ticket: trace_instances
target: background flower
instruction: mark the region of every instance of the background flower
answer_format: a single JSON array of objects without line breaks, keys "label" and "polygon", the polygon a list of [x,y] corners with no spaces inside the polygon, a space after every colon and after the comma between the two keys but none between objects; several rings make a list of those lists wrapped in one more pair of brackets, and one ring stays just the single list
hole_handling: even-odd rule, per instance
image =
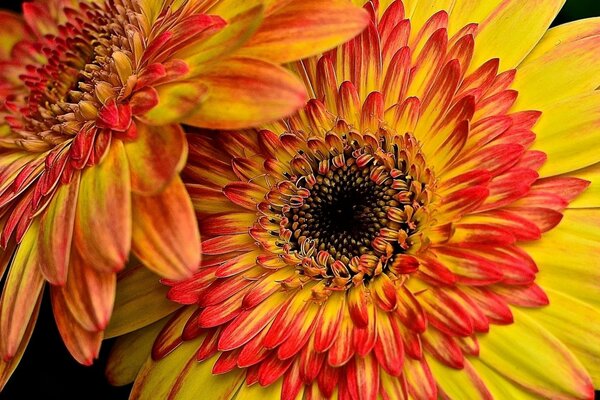
[{"label": "background flower", "polygon": [[[123,269],[131,251],[145,266],[165,277],[180,278],[190,275],[198,267],[200,240],[190,200],[178,176],[187,156],[187,143],[179,121],[199,126],[223,128],[249,126],[291,113],[305,102],[306,93],[300,82],[277,64],[300,58],[343,41],[359,32],[366,21],[365,14],[345,1],[328,2],[326,8],[315,9],[316,2],[217,2],[127,1],[112,0],[99,2],[57,0],[24,3],[23,16],[2,12],[0,29],[3,45],[0,55],[1,82],[0,129],[0,243],[3,247],[2,270],[9,266],[0,305],[2,387],[18,361],[35,323],[45,281],[49,282],[55,317],[64,342],[77,361],[89,365],[96,356],[113,307],[117,272]],[[321,20],[334,12],[338,22],[324,27]],[[281,29],[293,15],[297,24],[294,29]]]},{"label": "background flower", "polygon": [[[107,372],[114,383],[126,383],[137,375],[132,398],[189,398],[210,386],[214,397],[234,398],[379,398],[593,398],[599,348],[600,314],[597,309],[596,273],[597,228],[598,135],[596,110],[598,103],[597,20],[551,30],[534,48],[562,4],[551,0],[532,10],[517,2],[448,2],[449,12],[411,2],[366,3],[374,22],[362,35],[334,51],[295,65],[314,97],[298,115],[262,130],[233,134],[206,132],[195,135],[184,175],[204,234],[202,268],[189,280],[164,282],[171,287],[168,297],[184,306],[167,322],[159,321],[145,331],[132,333],[117,346]],[[126,351],[133,346],[152,348],[152,357]],[[566,248],[579,249],[574,256]]]}]

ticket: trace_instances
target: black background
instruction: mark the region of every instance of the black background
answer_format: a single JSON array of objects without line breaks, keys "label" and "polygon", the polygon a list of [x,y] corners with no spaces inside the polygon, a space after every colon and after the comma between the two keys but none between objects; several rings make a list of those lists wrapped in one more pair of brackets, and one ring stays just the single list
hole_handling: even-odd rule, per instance
[{"label": "black background", "polygon": [[[126,399],[131,386],[118,388],[112,387],[106,382],[103,372],[107,357],[112,341],[105,342],[99,358],[93,366],[89,367],[81,366],[72,359],[63,345],[53,320],[48,297],[46,293],[40,316],[30,344],[19,366],[4,390],[0,395],[0,400],[30,400],[34,399],[61,400],[89,399],[87,400]],[[554,23],[557,24],[588,17],[600,16],[600,0],[567,0],[565,6]],[[2,0],[0,7],[19,11],[21,1]]]}]

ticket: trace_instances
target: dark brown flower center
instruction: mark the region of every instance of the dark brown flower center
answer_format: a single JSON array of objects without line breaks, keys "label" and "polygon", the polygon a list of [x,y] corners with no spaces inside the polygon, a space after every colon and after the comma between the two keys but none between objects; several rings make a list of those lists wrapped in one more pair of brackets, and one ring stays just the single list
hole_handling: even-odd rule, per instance
[{"label": "dark brown flower center", "polygon": [[375,166],[371,165],[360,168],[355,164],[331,170],[325,175],[317,175],[315,185],[305,185],[310,192],[302,207],[290,209],[285,215],[289,221],[287,228],[293,232],[290,242],[293,249],[299,248],[299,243],[308,238],[315,241],[315,248],[329,252],[336,259],[347,262],[353,257],[374,253],[371,243],[381,229],[390,223],[387,214],[389,207],[401,207],[401,203],[394,198],[401,192],[392,187],[393,179],[387,179],[379,185],[370,178]]}]

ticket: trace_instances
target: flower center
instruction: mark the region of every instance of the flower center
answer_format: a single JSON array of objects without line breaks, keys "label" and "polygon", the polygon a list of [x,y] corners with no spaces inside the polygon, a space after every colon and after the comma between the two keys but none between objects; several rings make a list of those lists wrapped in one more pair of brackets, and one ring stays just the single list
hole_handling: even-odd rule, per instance
[{"label": "flower center", "polygon": [[305,239],[314,240],[316,249],[329,252],[335,259],[348,263],[352,257],[375,253],[371,243],[382,228],[387,226],[392,222],[386,217],[390,207],[403,207],[396,198],[403,192],[392,187],[393,179],[388,179],[379,184],[370,179],[377,165],[369,165],[359,169],[353,158],[350,167],[346,164],[339,168],[332,169],[325,175],[317,175],[315,185],[306,185],[310,192],[302,207],[290,209],[285,215],[289,221],[286,227],[292,231],[291,246],[296,250]]},{"label": "flower center", "polygon": [[290,169],[284,175],[289,179],[273,185],[259,208],[262,214],[250,233],[264,247],[281,254],[287,263],[296,265],[300,282],[311,280],[325,281],[327,286],[344,289],[382,273],[399,276],[412,273],[418,266],[412,254],[419,252],[426,243],[422,236],[430,220],[429,205],[433,196],[435,181],[431,172],[426,166],[418,144],[412,136],[390,134],[377,141],[372,138],[351,132],[347,135],[336,136],[328,135],[324,140],[309,137],[307,150],[299,150],[289,163]]},{"label": "flower center", "polygon": [[91,121],[95,121],[106,102],[125,97],[131,93],[136,83],[132,76],[132,45],[139,44],[140,36],[135,34],[136,21],[130,21],[134,16],[98,5],[83,6],[80,11],[71,10],[77,18],[71,17],[67,23],[57,26],[58,32],[54,35],[46,35],[39,45],[39,54],[32,54],[25,71],[20,77],[23,83],[24,94],[11,96],[7,101],[12,114],[7,120],[14,131],[21,134],[22,138],[19,143],[28,150],[42,152],[61,144],[77,135]]}]

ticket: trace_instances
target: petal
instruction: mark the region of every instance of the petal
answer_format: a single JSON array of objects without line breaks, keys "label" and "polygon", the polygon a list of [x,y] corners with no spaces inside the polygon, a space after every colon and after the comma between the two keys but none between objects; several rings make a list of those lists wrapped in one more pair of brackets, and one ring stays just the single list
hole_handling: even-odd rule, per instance
[{"label": "petal", "polygon": [[484,382],[487,390],[491,393],[494,399],[502,399],[539,400],[540,396],[534,394],[505,377],[483,363],[477,358],[471,358],[470,362],[476,370]]},{"label": "petal", "polygon": [[534,259],[540,270],[536,282],[544,289],[551,288],[598,307],[600,306],[600,299],[598,295],[600,288],[600,251],[598,247],[600,236],[598,229],[600,222],[600,211],[593,209],[565,210],[563,219],[558,227],[544,235],[543,240],[524,244],[520,246]]},{"label": "petal", "polygon": [[429,358],[428,363],[437,382],[441,391],[445,394],[447,398],[454,399],[479,399],[492,400],[493,398],[491,394],[488,390],[484,382],[479,375],[477,370],[470,364],[468,360],[464,360],[465,365],[463,369],[454,369],[442,364],[433,358]]},{"label": "petal", "polygon": [[208,387],[210,390],[210,397],[216,400],[229,400],[234,396],[242,384],[244,379],[244,371],[240,369],[224,374],[217,375],[212,373],[214,358],[201,362],[200,363],[193,356],[185,365],[180,372],[169,393],[168,398],[175,400],[183,400],[196,398],[200,398],[206,395]]},{"label": "petal", "polygon": [[576,176],[589,182],[590,182],[590,186],[580,195],[569,204],[569,208],[600,208],[600,163],[598,163],[593,165],[569,174],[571,176]]},{"label": "petal", "polygon": [[110,149],[104,158],[99,164],[89,168],[82,173],[75,222],[74,239],[79,252],[89,264],[100,271],[111,272],[119,270],[123,268],[127,259],[131,244],[131,195],[129,169],[123,145],[120,141],[114,141]]},{"label": "petal", "polygon": [[38,231],[38,224],[34,223],[27,232],[17,250],[9,270],[4,286],[0,303],[0,328],[2,332],[0,336],[1,352],[3,359],[7,361],[16,356],[29,324],[32,318],[42,292],[44,280],[39,268],[39,256],[36,250]]},{"label": "petal", "polygon": [[201,106],[208,96],[208,87],[202,83],[194,81],[181,83],[179,82],[161,85],[157,88],[159,100],[158,104],[143,116],[142,120],[152,125],[166,125],[179,122],[196,112]]},{"label": "petal", "polygon": [[138,123],[137,127],[138,137],[134,141],[124,144],[129,163],[131,176],[131,186],[133,191],[138,194],[149,195],[161,192],[173,178],[182,168],[187,157],[187,147],[184,130],[178,125],[168,125],[159,127]]},{"label": "petal", "polygon": [[68,268],[70,261],[71,247],[76,213],[80,174],[76,173],[69,184],[60,186],[57,190],[52,201],[40,219],[39,244],[39,249],[41,261],[40,266],[45,278],[51,283],[56,285],[60,285],[64,284],[67,278]]},{"label": "petal", "polygon": [[7,382],[18,365],[28,344],[37,320],[42,299],[40,295],[38,298],[37,304],[32,314],[22,339],[19,347],[12,358],[8,361],[0,360],[0,391],[2,391]]},{"label": "petal", "polygon": [[105,375],[110,384],[114,386],[121,386],[129,384],[133,382],[141,368],[151,351],[154,340],[168,320],[166,318],[156,322],[151,325],[139,330],[129,333],[118,339],[112,348],[106,366]]},{"label": "petal", "polygon": [[0,35],[3,39],[0,44],[0,60],[9,59],[12,48],[18,41],[22,39],[25,34],[25,25],[22,17],[7,11],[2,10],[0,13]]},{"label": "petal", "polygon": [[215,129],[233,129],[254,126],[290,115],[304,104],[307,98],[304,86],[288,72],[282,68],[258,59],[236,57],[207,68],[201,72],[202,83],[208,87],[210,94],[202,104],[200,108],[187,118],[185,122],[191,125]]},{"label": "petal", "polygon": [[[581,364],[564,344],[524,313],[513,309],[515,317],[515,323],[505,326],[496,326],[486,335],[480,337],[480,360],[494,370],[540,396],[556,399],[590,399],[594,397],[594,389],[590,377]],[[518,369],[513,366],[519,365]]]},{"label": "petal", "polygon": [[345,308],[345,294],[334,292],[328,299],[321,314],[321,318],[316,328],[315,335],[315,350],[319,352],[324,352],[330,348],[337,336],[344,313],[342,312]]},{"label": "petal", "polygon": [[[539,172],[542,177],[555,175],[579,169],[600,162],[600,153],[596,150],[596,146],[600,139],[600,92],[591,92],[584,95],[573,97],[547,107],[535,128],[537,138],[533,147],[546,153],[548,159]],[[569,140],[564,139],[569,136]]]},{"label": "petal", "polygon": [[531,317],[565,344],[582,363],[593,378],[596,388],[600,385],[600,343],[597,338],[600,337],[600,311],[593,307],[572,297],[558,291],[547,289],[550,302],[550,306],[530,310],[527,315]]},{"label": "petal", "polygon": [[595,90],[600,84],[600,21],[596,19],[585,19],[551,29],[547,32],[530,55],[520,65],[512,87],[520,92],[514,109],[542,109],[558,101]]},{"label": "petal", "polygon": [[[148,400],[160,398],[166,399],[174,384],[177,378],[184,368],[187,362],[191,360],[195,361],[195,356],[198,346],[196,341],[183,342],[184,343],[178,347],[166,358],[156,361],[149,357],[140,370],[136,378],[129,398],[133,400]],[[200,365],[209,364],[205,362]],[[209,376],[211,374],[204,374]]]},{"label": "petal", "polygon": [[[376,400],[378,396],[380,383],[379,380],[379,366],[376,360],[372,355],[369,354],[364,357],[356,356],[353,361],[350,361],[346,370],[348,385],[352,393],[356,392],[358,396],[357,400]],[[355,389],[351,387],[355,385]]]},{"label": "petal", "polygon": [[152,196],[133,195],[133,239],[132,250],[144,265],[164,277],[172,279],[182,279],[190,276],[198,268],[200,261],[200,238],[195,214],[188,194],[180,178],[176,176],[162,193]]},{"label": "petal", "polygon": [[[214,32],[212,36],[203,40],[176,53],[177,57],[183,59],[190,67],[190,76],[194,77],[198,75],[198,71],[202,69],[203,64],[233,53],[247,42],[261,25],[263,21],[265,8],[263,1],[253,1],[231,4],[227,7],[227,2],[221,1],[215,5],[219,10],[210,10],[216,14],[227,18],[229,13],[236,13],[227,21],[227,25],[217,32]],[[244,10],[239,9],[244,6]]]},{"label": "petal", "polygon": [[471,66],[476,68],[488,60],[498,57],[500,61],[500,71],[516,67],[527,55],[544,34],[564,3],[564,0],[542,0],[524,3],[520,0],[492,1],[467,0],[457,2],[450,15],[450,21],[451,29],[457,30],[469,23],[479,23],[475,51]]},{"label": "petal", "polygon": [[282,381],[280,380],[275,383],[266,387],[256,384],[249,386],[245,384],[242,385],[235,398],[237,400],[254,400],[258,399],[271,400],[277,400],[281,399]]},{"label": "petal", "polygon": [[51,299],[53,312],[58,329],[64,343],[72,356],[80,363],[84,365],[91,365],[98,356],[103,336],[101,332],[93,332],[85,330],[82,326],[78,324],[68,309],[62,294],[53,287],[51,290]]},{"label": "petal", "polygon": [[80,325],[85,329],[91,331],[99,331],[104,329],[107,325],[111,315],[115,296],[116,282],[116,274],[111,272],[101,272],[86,264],[75,248],[71,255],[71,260],[68,278],[64,286],[54,287],[53,290],[60,291],[65,304]]},{"label": "petal", "polygon": [[385,313],[377,313],[377,342],[374,348],[374,353],[379,363],[386,372],[396,378],[402,374],[404,361],[404,349],[401,334],[396,325],[396,320],[390,317]]},{"label": "petal", "polygon": [[301,2],[292,1],[267,16],[258,30],[239,52],[244,56],[269,60],[278,63],[285,63],[321,53],[353,37],[362,31],[368,21],[368,14],[361,9],[353,6],[346,1],[340,0],[332,0],[325,3],[319,0],[305,0]]},{"label": "petal", "polygon": [[179,308],[180,304],[167,299],[168,286],[160,284],[160,278],[141,265],[136,265],[119,274],[117,285],[117,291],[114,306],[114,310],[109,324],[105,332],[105,338],[120,336],[151,324],[172,313]]},{"label": "petal", "polygon": [[258,204],[265,198],[265,190],[262,186],[249,182],[234,182],[226,185],[223,189],[223,194],[234,203],[251,211],[256,211]]},{"label": "petal", "polygon": [[289,299],[289,294],[279,292],[272,295],[254,308],[249,310],[245,310],[224,329],[219,340],[219,350],[223,351],[232,350],[248,342],[262,330],[266,327],[269,322],[275,317],[280,309]]},{"label": "petal", "polygon": [[435,380],[426,360],[425,359],[415,360],[411,358],[406,359],[405,375],[407,382],[409,391],[413,398],[417,400],[430,400],[437,399],[438,392]]}]

